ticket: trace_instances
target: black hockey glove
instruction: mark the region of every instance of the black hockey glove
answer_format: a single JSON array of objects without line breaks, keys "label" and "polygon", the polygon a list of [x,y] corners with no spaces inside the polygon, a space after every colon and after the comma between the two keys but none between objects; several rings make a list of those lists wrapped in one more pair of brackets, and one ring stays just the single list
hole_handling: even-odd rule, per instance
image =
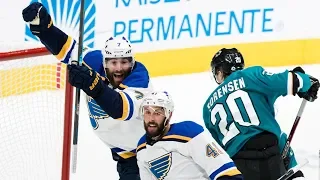
[{"label": "black hockey glove", "polygon": [[[304,177],[304,175],[301,170],[298,170],[295,174],[290,177],[289,180],[294,180],[295,178]],[[284,161],[284,163],[286,170],[289,170],[290,158],[288,155],[283,161]]]},{"label": "black hockey glove", "polygon": [[32,33],[32,34],[36,35],[39,34],[44,31],[50,29],[48,28],[52,27],[52,22],[51,17],[48,13],[47,10],[41,3],[37,2],[33,2],[22,11],[22,15],[25,22],[30,23],[30,29]]},{"label": "black hockey glove", "polygon": [[[319,80],[309,75],[310,80],[311,82],[311,86],[308,91],[304,92],[299,92],[297,93],[300,98],[303,98],[307,100],[308,101],[312,102],[317,99],[317,93],[319,89],[320,85]],[[305,72],[301,67],[297,67],[293,69],[292,72],[296,72],[305,73]]]},{"label": "black hockey glove", "polygon": [[98,73],[93,70],[89,69],[87,66],[83,65],[84,66],[80,66],[73,64],[69,65],[68,64],[69,76],[69,83],[73,86],[81,89],[89,96],[93,98],[95,98],[99,96],[103,91],[106,86],[103,81],[98,74]]}]

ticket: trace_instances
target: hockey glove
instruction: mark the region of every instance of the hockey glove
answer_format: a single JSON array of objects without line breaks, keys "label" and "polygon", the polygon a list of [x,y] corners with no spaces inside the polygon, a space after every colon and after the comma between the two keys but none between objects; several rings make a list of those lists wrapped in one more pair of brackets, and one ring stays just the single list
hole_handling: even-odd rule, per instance
[{"label": "hockey glove", "polygon": [[41,3],[37,2],[34,2],[32,3],[24,9],[23,9],[22,13],[24,21],[30,23],[30,29],[32,33],[32,34],[36,35],[41,33],[42,32],[48,30],[51,26],[52,28],[52,21],[51,17],[48,13],[47,10]]},{"label": "hockey glove", "polygon": [[83,65],[84,66],[80,66],[73,64],[69,65],[68,64],[69,76],[69,83],[73,86],[81,89],[89,96],[93,98],[95,98],[99,96],[103,91],[106,86],[98,74],[98,73],[93,70],[89,69],[87,66]]},{"label": "hockey glove", "polygon": [[[311,86],[308,91],[304,92],[299,92],[297,93],[300,98],[303,98],[307,100],[308,101],[312,102],[317,99],[317,93],[319,89],[320,85],[319,80],[311,76],[309,76],[311,82]],[[292,70],[293,72],[297,72],[304,73],[306,72],[300,67],[297,67]]]},{"label": "hockey glove", "polygon": [[[304,179],[304,175],[301,170],[299,170],[289,178],[289,180],[293,180]],[[291,169],[289,167],[290,161],[290,157],[288,156],[283,160],[286,170],[287,170]]]}]

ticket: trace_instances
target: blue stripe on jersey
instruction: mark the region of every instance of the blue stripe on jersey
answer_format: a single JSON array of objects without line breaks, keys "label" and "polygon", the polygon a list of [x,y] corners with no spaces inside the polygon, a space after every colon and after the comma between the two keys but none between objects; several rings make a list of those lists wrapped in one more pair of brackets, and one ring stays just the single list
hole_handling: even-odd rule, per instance
[{"label": "blue stripe on jersey", "polygon": [[137,147],[138,147],[144,143],[146,143],[146,134],[144,134],[140,139],[137,145]]},{"label": "blue stripe on jersey", "polygon": [[88,52],[84,55],[83,60],[89,67],[97,72],[103,77],[105,77],[105,73],[103,65],[103,58],[102,51],[100,50],[93,50]]},{"label": "blue stripe on jersey", "polygon": [[136,156],[136,149],[134,149],[130,151],[125,150],[117,147],[113,148],[111,148],[112,151],[116,153],[121,157],[125,159],[127,159],[131,157]]},{"label": "blue stripe on jersey", "polygon": [[193,138],[204,131],[203,127],[196,123],[192,121],[185,121],[181,122],[172,124],[171,125],[169,132],[163,137],[174,135],[182,136],[187,137],[192,139]]},{"label": "blue stripe on jersey", "polygon": [[116,148],[112,148],[111,150],[117,153],[119,152],[126,151],[120,148],[114,147]]},{"label": "blue stripe on jersey", "polygon": [[149,84],[149,75],[148,71],[145,66],[141,63],[139,62],[135,62],[135,65],[133,69],[129,75],[123,80],[122,84],[128,87],[145,88],[147,88]]},{"label": "blue stripe on jersey", "polygon": [[133,112],[133,108],[134,108],[132,99],[130,97],[128,94],[122,91],[123,92],[119,92],[120,95],[122,100],[122,115],[119,119],[118,117],[117,120],[130,120],[132,116]]},{"label": "blue stripe on jersey", "polygon": [[[116,147],[115,148],[111,148],[111,150],[117,153],[126,151],[126,150]],[[127,152],[131,152],[135,153],[136,150],[134,149],[132,150]]]},{"label": "blue stripe on jersey", "polygon": [[227,163],[222,166],[215,171],[210,175],[210,179],[214,179],[218,176],[217,175],[229,169],[230,168],[236,167],[234,163],[235,162],[231,162]]}]

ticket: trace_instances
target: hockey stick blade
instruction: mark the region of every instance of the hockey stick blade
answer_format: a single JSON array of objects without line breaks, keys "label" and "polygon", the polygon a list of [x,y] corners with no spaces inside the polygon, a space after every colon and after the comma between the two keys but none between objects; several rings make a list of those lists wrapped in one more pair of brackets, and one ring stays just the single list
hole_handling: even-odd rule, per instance
[{"label": "hockey stick blade", "polygon": [[299,164],[296,166],[288,170],[284,175],[277,179],[278,180],[286,180],[296,173],[298,171],[304,166],[310,162],[306,159],[305,160],[303,163]]},{"label": "hockey stick blade", "polygon": [[281,155],[282,159],[285,159],[287,156],[288,152],[290,148],[290,144],[293,138],[293,136],[295,132],[301,118],[303,112],[305,108],[307,100],[303,99],[298,112],[293,125],[291,129],[290,133],[288,137],[283,150]]}]

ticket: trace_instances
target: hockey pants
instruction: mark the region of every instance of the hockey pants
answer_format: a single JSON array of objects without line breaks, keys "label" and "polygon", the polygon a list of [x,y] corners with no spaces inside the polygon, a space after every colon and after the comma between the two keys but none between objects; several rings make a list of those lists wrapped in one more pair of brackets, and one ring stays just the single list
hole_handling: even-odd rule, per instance
[{"label": "hockey pants", "polygon": [[119,156],[117,153],[113,152],[112,153],[113,158],[116,162],[117,160],[117,169],[120,179],[118,180],[140,180],[139,169],[137,164],[137,160],[135,156],[127,159],[125,159]]},{"label": "hockey pants", "polygon": [[237,167],[243,175],[245,180],[275,180],[279,178],[283,174],[287,171],[286,170],[283,160],[281,159],[280,150],[278,144],[278,140],[276,136],[267,132],[259,134],[249,140],[245,145],[236,155],[232,157]]}]

